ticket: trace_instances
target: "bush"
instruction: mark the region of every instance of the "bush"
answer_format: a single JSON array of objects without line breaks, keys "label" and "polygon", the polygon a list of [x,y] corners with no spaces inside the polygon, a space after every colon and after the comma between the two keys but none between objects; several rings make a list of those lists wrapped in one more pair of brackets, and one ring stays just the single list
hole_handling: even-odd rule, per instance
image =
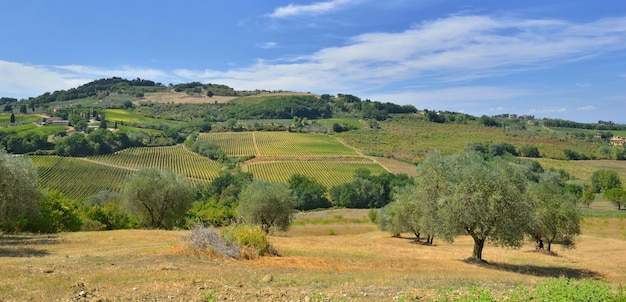
[{"label": "bush", "polygon": [[233,259],[240,259],[241,249],[236,245],[224,239],[221,233],[218,229],[210,227],[206,227],[200,224],[198,224],[191,229],[191,233],[188,239],[189,244],[193,251],[200,255],[208,255]]},{"label": "bush", "polygon": [[266,255],[278,255],[277,251],[273,249],[269,243],[266,233],[259,227],[251,225],[233,225],[233,226],[226,228],[224,232],[224,238],[230,243],[238,246],[241,250],[241,256],[246,259],[254,259]]}]

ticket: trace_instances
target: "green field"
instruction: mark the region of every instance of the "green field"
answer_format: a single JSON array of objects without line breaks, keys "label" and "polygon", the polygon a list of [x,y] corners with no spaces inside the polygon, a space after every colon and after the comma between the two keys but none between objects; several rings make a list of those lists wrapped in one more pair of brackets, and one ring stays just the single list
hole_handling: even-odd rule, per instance
[{"label": "green field", "polygon": [[[15,124],[19,124],[30,123],[40,121],[42,120],[42,117],[35,115],[15,115]],[[10,120],[10,114],[0,114],[0,126],[11,125]]]},{"label": "green field", "polygon": [[356,170],[364,168],[370,170],[373,175],[378,175],[386,171],[381,166],[375,163],[364,161],[358,162],[338,162],[316,161],[281,161],[257,162],[246,165],[245,169],[253,174],[255,178],[268,181],[286,183],[291,176],[296,173],[302,174],[313,178],[326,186],[327,188],[352,181]]},{"label": "green field", "polygon": [[58,132],[66,131],[70,127],[59,125],[37,126],[38,125],[32,124],[27,124],[6,128],[0,128],[0,132],[15,132],[19,135],[25,135],[29,133],[34,133],[38,134],[49,135],[54,134]]},{"label": "green field", "polygon": [[127,123],[148,124],[164,124],[177,125],[182,122],[146,117],[136,113],[121,109],[106,109],[105,114],[106,120],[113,122],[115,121]]},{"label": "green field", "polygon": [[59,190],[71,199],[80,200],[84,200],[90,196],[102,190],[107,190],[119,192],[121,190],[125,177],[134,171],[130,170],[96,163],[79,158],[51,156],[29,156],[33,163],[38,168],[39,180],[39,186],[43,188]]}]

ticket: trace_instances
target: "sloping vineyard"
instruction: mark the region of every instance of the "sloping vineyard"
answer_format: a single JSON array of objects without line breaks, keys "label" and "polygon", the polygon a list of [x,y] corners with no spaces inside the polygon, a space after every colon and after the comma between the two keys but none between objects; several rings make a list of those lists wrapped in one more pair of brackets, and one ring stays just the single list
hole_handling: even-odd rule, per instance
[{"label": "sloping vineyard", "polygon": [[253,137],[254,133],[250,132],[228,132],[224,133],[203,133],[199,134],[197,140],[200,141],[208,141],[216,143],[228,156],[247,156],[256,155],[255,145]]},{"label": "sloping vineyard", "polygon": [[259,179],[269,181],[286,183],[292,174],[298,173],[314,178],[329,188],[333,186],[352,181],[356,170],[362,168],[369,169],[373,175],[378,175],[386,171],[378,164],[370,162],[337,162],[315,161],[276,161],[274,162],[257,162],[246,165],[247,171],[253,173],[255,179]]},{"label": "sloping vineyard", "polygon": [[180,146],[162,147],[143,147],[127,149],[113,154],[94,156],[88,159],[105,164],[121,167],[126,167],[135,170],[150,167],[162,170],[171,170],[176,173],[184,175],[194,184],[209,182],[216,177],[221,168],[219,164],[207,158],[190,151],[179,145]]},{"label": "sloping vineyard", "polygon": [[310,157],[331,157],[354,156],[359,156],[356,152],[342,144],[333,137],[327,135],[299,133],[277,132],[255,132],[256,140],[260,155],[271,156],[287,156]]},{"label": "sloping vineyard", "polygon": [[77,158],[50,156],[29,156],[33,163],[38,168],[39,180],[39,186],[43,188],[54,189],[58,190],[63,193],[69,198],[77,200],[83,200],[96,193],[102,190],[107,190],[119,192],[121,190],[125,177],[134,171],[131,170],[99,164]]}]

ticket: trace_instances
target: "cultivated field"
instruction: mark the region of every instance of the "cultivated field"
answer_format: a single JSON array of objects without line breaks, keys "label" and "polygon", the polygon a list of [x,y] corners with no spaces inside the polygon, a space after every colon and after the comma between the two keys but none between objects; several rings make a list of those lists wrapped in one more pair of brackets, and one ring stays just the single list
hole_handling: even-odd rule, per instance
[{"label": "cultivated field", "polygon": [[186,104],[221,103],[225,103],[237,97],[232,96],[213,96],[209,98],[208,96],[200,94],[194,95],[189,95],[185,92],[179,92],[170,91],[166,92],[146,93],[143,99],[139,100],[139,102],[157,103],[171,103]]},{"label": "cultivated field", "polygon": [[128,169],[95,163],[78,158],[51,156],[29,156],[38,170],[40,187],[59,190],[69,198],[77,200],[83,200],[96,193],[102,190],[119,191],[121,190],[125,177],[134,171]]},{"label": "cultivated field", "polygon": [[372,175],[377,175],[386,172],[381,166],[365,159],[358,159],[348,162],[306,161],[291,161],[285,160],[277,161],[255,162],[248,164],[244,167],[246,171],[252,172],[255,178],[269,181],[286,183],[293,173],[298,173],[311,177],[324,184],[327,188],[352,181],[357,169],[367,169],[371,171]]},{"label": "cultivated field", "polygon": [[236,261],[193,256],[185,248],[183,231],[136,230],[66,233],[55,235],[0,235],[0,279],[0,300],[9,301],[166,301],[419,301],[460,294],[475,286],[488,289],[502,295],[518,286],[529,287],[550,277],[591,278],[605,281],[615,289],[621,284],[626,284],[626,263],[623,252],[626,248],[625,222],[623,218],[588,218],[583,225],[583,232],[575,250],[564,250],[556,246],[556,255],[535,252],[534,245],[530,242],[518,251],[488,246],[484,249],[485,265],[468,264],[462,260],[471,254],[472,240],[461,236],[453,245],[435,239],[435,246],[416,245],[408,234],[403,238],[394,238],[377,230],[374,224],[347,222],[364,218],[368,211],[332,210],[327,212],[311,212],[300,215],[298,219],[307,223],[295,225],[289,232],[274,233],[270,241],[284,256]]}]

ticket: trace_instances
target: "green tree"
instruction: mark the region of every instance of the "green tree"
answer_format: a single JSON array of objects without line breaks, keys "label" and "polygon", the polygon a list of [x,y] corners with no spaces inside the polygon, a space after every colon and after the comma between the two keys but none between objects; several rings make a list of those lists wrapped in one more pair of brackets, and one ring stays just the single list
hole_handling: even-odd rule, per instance
[{"label": "green tree", "polygon": [[563,246],[567,248],[573,248],[575,245],[574,237],[580,235],[580,214],[576,206],[576,197],[566,191],[564,186],[558,174],[554,172],[545,172],[542,176],[539,182],[530,186],[529,191],[530,198],[534,203],[534,214],[530,230],[530,234],[538,243],[538,247],[543,248],[543,241],[547,242],[547,250],[551,251],[552,242],[558,242]]},{"label": "green tree", "polygon": [[195,195],[195,190],[184,176],[180,175],[168,170],[164,172],[154,168],[144,168],[127,177],[123,189],[123,206],[130,215],[135,217],[140,220],[143,226],[154,228],[164,228],[168,229],[173,227],[177,219],[181,218],[190,207]]},{"label": "green tree", "polygon": [[616,205],[618,210],[621,210],[621,207],[622,203],[626,202],[626,191],[623,189],[618,187],[616,188],[612,188],[607,190],[603,192],[602,196]]},{"label": "green tree", "polygon": [[10,123],[15,123],[16,120],[15,115],[14,113],[11,113],[10,119]]},{"label": "green tree", "polygon": [[619,175],[616,171],[607,169],[602,169],[594,172],[590,179],[592,188],[592,192],[599,193],[614,188],[621,188],[622,186],[621,181]]},{"label": "green tree", "polygon": [[28,221],[36,217],[39,212],[38,205],[39,192],[37,188],[37,171],[30,160],[22,157],[10,156],[0,150],[0,230],[7,231],[20,231]]},{"label": "green tree", "polygon": [[291,224],[296,203],[296,197],[285,184],[256,180],[245,186],[239,196],[239,204],[236,210],[238,214],[248,222],[255,224],[260,224],[264,232],[269,233],[271,227],[276,227],[282,230],[287,230]]},{"label": "green tree", "polygon": [[19,109],[20,113],[25,114],[27,113],[27,109],[28,109],[26,105],[24,104],[22,104]]},{"label": "green tree", "polygon": [[80,230],[82,223],[80,216],[79,210],[74,201],[68,198],[62,193],[53,189],[40,199],[39,205],[41,213],[40,217],[34,221],[31,227],[33,231],[49,233],[54,233]]},{"label": "green tree", "polygon": [[587,207],[588,209],[590,205],[595,199],[595,194],[589,191],[584,191],[580,199],[581,203]]},{"label": "green tree", "polygon": [[445,240],[451,242],[461,231],[466,233],[474,239],[474,247],[471,259],[482,260],[482,253],[485,243],[488,239],[497,245],[516,248],[521,246],[529,222],[532,216],[532,206],[526,197],[526,178],[519,166],[505,161],[499,158],[492,161],[486,161],[478,154],[473,152],[441,157],[428,156],[425,161],[431,166],[437,167],[438,171],[431,174],[436,179],[441,179],[443,183],[439,192],[438,225],[439,232]]},{"label": "green tree", "polygon": [[520,156],[525,157],[529,157],[536,158],[540,157],[540,154],[538,148],[535,146],[531,146],[528,145],[524,146],[520,146],[518,151]]},{"label": "green tree", "polygon": [[293,174],[288,181],[289,188],[297,196],[296,205],[296,209],[303,211],[321,208],[327,208],[331,206],[329,200],[325,197],[326,191],[326,187],[314,179],[301,174]]}]

